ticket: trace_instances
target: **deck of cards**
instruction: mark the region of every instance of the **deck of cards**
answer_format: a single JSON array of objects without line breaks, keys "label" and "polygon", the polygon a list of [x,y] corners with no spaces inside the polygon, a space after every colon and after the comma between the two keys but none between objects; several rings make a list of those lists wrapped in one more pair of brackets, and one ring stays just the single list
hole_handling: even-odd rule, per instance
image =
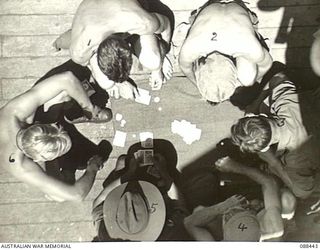
[{"label": "deck of cards", "polygon": [[179,120],[174,120],[171,124],[171,131],[176,134],[180,135],[183,139],[184,142],[189,145],[193,143],[195,141],[200,140],[202,130],[198,128],[197,129],[195,124],[191,124],[191,123],[185,120],[177,121]]}]

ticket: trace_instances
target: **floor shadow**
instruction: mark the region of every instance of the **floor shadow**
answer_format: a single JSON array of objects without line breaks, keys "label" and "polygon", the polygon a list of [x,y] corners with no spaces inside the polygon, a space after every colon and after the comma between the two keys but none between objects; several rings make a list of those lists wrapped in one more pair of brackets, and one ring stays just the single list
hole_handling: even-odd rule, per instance
[{"label": "floor shadow", "polygon": [[[319,84],[319,78],[314,73],[311,68],[309,57],[310,53],[310,48],[313,41],[313,34],[317,29],[319,25],[319,14],[312,14],[318,12],[312,11],[308,12],[308,14],[303,14],[295,8],[285,5],[289,1],[279,0],[261,0],[257,3],[260,10],[268,12],[277,10],[283,7],[284,11],[281,23],[278,25],[280,26],[274,43],[283,44],[287,43],[287,47],[285,55],[286,63],[288,67],[288,76],[293,79],[295,79],[295,82],[300,85],[305,89],[309,89],[314,87]],[[308,9],[316,8],[320,9],[319,4],[312,4],[309,6],[305,4]],[[305,19],[307,18],[311,21],[312,25],[306,24]],[[301,55],[299,51],[304,51],[305,55]],[[305,27],[301,25],[305,23]],[[304,41],[302,45],[300,41]],[[297,66],[297,60],[299,63]]]},{"label": "floor shadow", "polygon": [[261,197],[261,190],[256,183],[243,175],[240,175],[228,173],[222,173],[215,169],[214,166],[215,161],[222,157],[227,156],[231,157],[231,158],[248,166],[256,167],[262,162],[254,155],[243,154],[237,147],[232,144],[230,138],[226,138],[218,143],[215,147],[211,149],[205,154],[196,159],[183,168],[181,176],[181,185],[188,209],[191,211],[196,207],[200,205],[205,206],[216,204],[226,199],[235,194],[240,194],[245,195],[249,200],[257,197]]}]

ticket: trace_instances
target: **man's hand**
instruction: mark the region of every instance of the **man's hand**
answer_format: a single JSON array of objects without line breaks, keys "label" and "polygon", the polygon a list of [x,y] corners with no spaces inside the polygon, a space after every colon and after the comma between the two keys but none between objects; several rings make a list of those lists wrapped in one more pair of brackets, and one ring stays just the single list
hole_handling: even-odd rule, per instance
[{"label": "man's hand", "polygon": [[161,89],[163,83],[165,83],[170,79],[171,79],[173,72],[173,67],[171,63],[171,62],[167,56],[165,56],[162,67],[160,70],[153,71],[150,76],[149,80],[149,84],[152,88],[153,90],[157,90]]},{"label": "man's hand", "polygon": [[119,83],[115,83],[115,85],[107,90],[109,96],[116,98],[114,99],[118,99],[121,97],[125,99],[127,99],[134,100],[138,93],[137,89],[130,83],[126,81],[125,82]]},{"label": "man's hand", "polygon": [[112,111],[108,108],[104,108],[104,109],[99,107],[99,106],[94,105],[93,107],[92,114],[89,116],[92,116],[87,118],[89,118],[93,121],[95,121],[99,122],[99,121],[103,122],[107,122],[111,120],[113,116],[112,113]]},{"label": "man's hand", "polygon": [[103,166],[103,160],[101,156],[96,155],[92,157],[88,160],[87,165],[87,170],[90,171],[94,171],[96,172],[103,168],[104,164]]},{"label": "man's hand", "polygon": [[216,169],[222,172],[228,172],[237,173],[241,172],[241,167],[240,169],[241,164],[233,160],[229,157],[225,157],[218,159],[215,163],[215,165]]},{"label": "man's hand", "polygon": [[224,201],[220,203],[220,205],[223,211],[224,211],[231,208],[236,207],[240,207],[238,206],[245,207],[249,203],[245,197],[241,195],[233,195]]},{"label": "man's hand", "polygon": [[319,213],[320,211],[320,200],[317,201],[317,202],[310,206],[310,211],[307,212],[306,215],[310,215],[315,213]]}]

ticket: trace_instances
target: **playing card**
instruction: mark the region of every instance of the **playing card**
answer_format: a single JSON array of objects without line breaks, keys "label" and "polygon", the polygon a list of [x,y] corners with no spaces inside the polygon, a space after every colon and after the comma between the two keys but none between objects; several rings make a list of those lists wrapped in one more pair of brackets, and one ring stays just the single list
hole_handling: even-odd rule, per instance
[{"label": "playing card", "polygon": [[151,94],[150,96],[149,91],[144,89],[138,88],[138,93],[135,97],[135,102],[140,103],[145,105],[149,105],[151,100]]},{"label": "playing card", "polygon": [[153,151],[152,149],[148,149],[146,150],[138,150],[141,152],[139,153],[141,157],[140,167],[141,166],[153,165]]}]

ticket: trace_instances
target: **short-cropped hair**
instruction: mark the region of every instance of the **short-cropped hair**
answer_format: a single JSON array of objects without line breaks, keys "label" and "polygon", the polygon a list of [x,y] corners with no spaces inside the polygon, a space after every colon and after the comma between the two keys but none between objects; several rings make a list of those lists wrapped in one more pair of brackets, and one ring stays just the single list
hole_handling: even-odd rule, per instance
[{"label": "short-cropped hair", "polygon": [[202,58],[194,63],[194,70],[196,81],[197,86],[200,93],[204,99],[215,103],[219,103],[228,99],[232,96],[236,88],[241,85],[237,78],[237,71],[235,66],[232,60],[226,56],[216,52],[210,55],[206,58]]},{"label": "short-cropped hair", "polygon": [[21,143],[20,145],[21,149],[25,154],[27,156],[35,161],[49,161],[54,159],[64,154],[70,150],[71,146],[71,141],[69,136],[67,132],[61,127],[55,124],[36,124],[31,126],[26,129],[21,131]]},{"label": "short-cropped hair", "polygon": [[129,43],[125,40],[124,36],[113,34],[105,39],[99,46],[97,51],[98,65],[101,71],[112,81],[120,83],[128,80],[133,61],[132,56],[132,52]]},{"label": "short-cropped hair", "polygon": [[239,146],[241,151],[254,153],[258,152],[267,147],[270,142],[271,138],[271,127],[269,123],[265,117],[259,116],[254,117],[246,117],[239,119],[237,123],[232,126],[231,131],[232,140],[235,145]]}]

